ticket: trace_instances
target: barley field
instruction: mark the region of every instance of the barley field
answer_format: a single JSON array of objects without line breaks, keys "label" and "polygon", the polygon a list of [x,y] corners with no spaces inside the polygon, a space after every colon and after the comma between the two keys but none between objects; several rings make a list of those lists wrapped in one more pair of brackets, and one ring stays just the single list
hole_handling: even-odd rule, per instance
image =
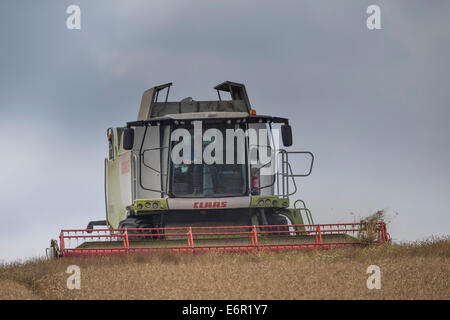
[{"label": "barley field", "polygon": [[[23,263],[13,263],[0,265],[0,299],[252,299],[446,299],[450,299],[450,237],[406,244],[388,244],[329,250],[275,252],[263,251],[247,253],[226,253],[214,252],[198,254],[188,254],[160,253],[156,254],[101,257],[89,257],[30,261]],[[81,271],[81,289],[72,291],[67,288],[68,265],[78,265]],[[379,265],[381,273],[381,289],[368,290],[366,283],[369,276],[366,272],[369,265]]]}]

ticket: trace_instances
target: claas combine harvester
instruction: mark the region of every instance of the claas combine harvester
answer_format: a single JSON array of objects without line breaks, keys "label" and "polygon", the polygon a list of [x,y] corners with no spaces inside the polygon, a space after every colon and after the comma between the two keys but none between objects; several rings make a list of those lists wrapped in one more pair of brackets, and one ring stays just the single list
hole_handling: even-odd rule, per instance
[{"label": "claas combine harvester", "polygon": [[[86,229],[62,230],[58,241],[53,239],[47,253],[53,257],[114,254],[161,251],[194,252],[212,250],[236,251],[329,248],[363,244],[362,236],[372,232],[371,242],[381,243],[388,240],[385,223],[376,221],[369,231],[366,223],[315,224],[310,211],[302,200],[290,202],[297,189],[296,178],[308,176],[313,169],[314,155],[306,151],[288,151],[280,147],[280,139],[284,147],[292,146],[292,132],[288,119],[258,114],[252,109],[244,85],[227,81],[216,86],[218,101],[196,101],[189,97],[177,102],[168,102],[171,83],[154,87],[144,92],[137,121],[128,122],[125,127],[108,128],[109,155],[105,162],[105,186],[106,220],[90,222]],[[300,157],[309,161],[303,173],[294,173],[289,160],[294,157]]]}]

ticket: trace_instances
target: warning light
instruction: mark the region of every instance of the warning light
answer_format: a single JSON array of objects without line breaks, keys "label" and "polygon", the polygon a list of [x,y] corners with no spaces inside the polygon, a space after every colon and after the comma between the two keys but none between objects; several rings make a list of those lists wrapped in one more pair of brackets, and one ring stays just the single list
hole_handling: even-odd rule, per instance
[{"label": "warning light", "polygon": [[256,115],[256,111],[253,109],[250,110],[250,115]]}]

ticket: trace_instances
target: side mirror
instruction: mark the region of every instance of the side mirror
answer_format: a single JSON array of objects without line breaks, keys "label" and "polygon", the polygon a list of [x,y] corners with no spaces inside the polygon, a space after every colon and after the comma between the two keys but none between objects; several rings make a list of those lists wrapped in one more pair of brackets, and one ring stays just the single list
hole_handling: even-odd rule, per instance
[{"label": "side mirror", "polygon": [[134,129],[130,128],[126,128],[123,135],[123,149],[127,150],[131,150],[133,148],[134,142]]},{"label": "side mirror", "polygon": [[292,146],[292,133],[291,126],[287,124],[281,126],[281,130],[283,145],[287,147]]}]

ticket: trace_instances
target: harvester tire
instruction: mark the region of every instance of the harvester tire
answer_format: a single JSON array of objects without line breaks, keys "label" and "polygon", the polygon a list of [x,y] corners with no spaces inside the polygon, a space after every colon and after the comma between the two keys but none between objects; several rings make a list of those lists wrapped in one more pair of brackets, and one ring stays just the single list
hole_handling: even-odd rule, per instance
[{"label": "harvester tire", "polygon": [[[276,236],[287,236],[289,235],[288,230],[289,232],[288,222],[284,216],[277,214],[272,214],[268,216],[269,224],[271,225],[275,225],[278,227],[273,227],[269,230],[274,232],[269,234],[271,235]],[[280,225],[286,225],[286,227],[282,226]]]},{"label": "harvester tire", "polygon": [[[131,229],[140,228],[140,227],[137,220],[132,218],[127,218],[119,223],[119,229]],[[131,233],[133,235],[141,233],[139,230],[127,230],[127,232],[130,236]],[[129,238],[131,241],[136,240],[141,240],[140,237],[133,236]]]},{"label": "harvester tire", "polygon": [[[119,228],[122,229],[148,228],[153,228],[153,226],[146,221],[145,220],[143,221],[139,219],[131,218],[127,218],[119,223]],[[141,234],[145,233],[145,235],[141,236],[131,236],[132,240],[144,240],[161,239],[161,236],[155,236],[147,235],[149,234],[144,232],[146,231],[138,230],[131,230],[127,232],[129,233],[127,234]],[[155,234],[156,234],[156,231],[151,232]]]},{"label": "harvester tire", "polygon": [[139,228],[139,225],[136,219],[128,218],[119,223],[119,229],[126,229]]}]

